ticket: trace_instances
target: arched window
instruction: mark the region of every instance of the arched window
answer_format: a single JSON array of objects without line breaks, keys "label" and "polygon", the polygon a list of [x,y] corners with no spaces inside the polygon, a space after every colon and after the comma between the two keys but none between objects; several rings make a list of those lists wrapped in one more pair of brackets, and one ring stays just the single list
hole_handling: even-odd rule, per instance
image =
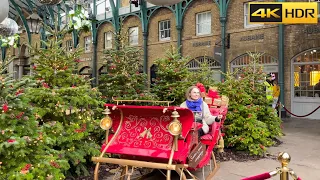
[{"label": "arched window", "polygon": [[208,63],[208,65],[211,70],[215,70],[215,72],[212,76],[215,80],[220,81],[221,75],[219,71],[221,68],[221,63],[219,61],[215,60],[211,57],[203,56],[199,57],[198,57],[194,59],[193,59],[186,64],[188,65],[186,65],[189,70],[195,72],[200,70],[201,68],[201,64],[204,63]]},{"label": "arched window", "polygon": [[186,64],[188,65],[186,65],[190,71],[197,71],[201,69],[201,64],[205,62],[207,62],[209,65],[210,69],[215,70],[220,70],[221,66],[220,62],[219,62],[215,60],[211,57],[207,57],[201,56],[203,57],[198,57],[194,59],[193,59]]},{"label": "arched window", "polygon": [[107,67],[103,66],[98,70],[99,74],[99,75],[106,74],[107,74]]},{"label": "arched window", "polygon": [[[272,73],[276,74],[276,79],[278,76],[278,59],[267,54],[262,54],[262,55],[257,62],[259,66],[263,66],[264,72],[267,73]],[[231,72],[233,72],[238,71],[239,73],[237,74],[240,74],[243,68],[249,66],[249,64],[254,60],[250,56],[250,55],[246,53],[244,54],[239,56],[230,62]]]},{"label": "arched window", "polygon": [[87,78],[85,79],[89,79],[87,80],[91,79],[92,75],[92,71],[91,67],[87,66],[86,66],[82,68],[81,68],[79,72],[80,75],[83,75]]},{"label": "arched window", "polygon": [[312,49],[301,53],[297,55],[293,58],[293,62],[292,66],[293,70],[292,73],[292,78],[293,82],[292,85],[294,90],[293,94],[295,98],[308,97],[319,97],[320,95],[320,48],[318,49]]}]

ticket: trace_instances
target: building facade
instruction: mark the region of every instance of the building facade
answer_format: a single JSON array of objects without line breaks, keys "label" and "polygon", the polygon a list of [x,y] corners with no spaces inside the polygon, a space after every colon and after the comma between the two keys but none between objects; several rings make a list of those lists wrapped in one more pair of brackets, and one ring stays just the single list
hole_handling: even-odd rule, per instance
[{"label": "building facade", "polygon": [[[221,57],[221,45],[223,40],[220,8],[213,0],[185,0],[181,3],[182,17],[177,17],[177,7],[173,6],[167,7],[157,7],[148,3],[146,7],[146,18],[140,16],[141,8],[130,4],[128,0],[123,0],[118,10],[124,28],[130,32],[129,41],[132,46],[136,46],[144,50],[144,64],[148,74],[153,74],[153,62],[158,58],[164,57],[166,51],[172,45],[177,47],[181,45],[181,55],[190,57],[190,62],[186,65],[192,70],[199,68],[198,62],[203,62],[205,58],[209,59],[212,70],[220,70],[222,66],[231,71],[247,66],[250,60],[247,52],[258,52],[263,53],[260,63],[264,66],[264,71],[275,73],[277,77],[281,74],[284,76],[283,83],[284,104],[293,114],[304,115],[312,111],[320,105],[320,60],[320,28],[319,24],[311,25],[283,25],[283,33],[278,25],[249,24],[247,19],[248,13],[248,0],[229,0],[227,7],[225,30],[225,40],[229,38],[225,50],[225,58]],[[103,67],[104,56],[103,51],[109,48],[114,48],[113,32],[115,31],[115,26],[110,20],[115,15],[110,8],[99,12],[99,6],[107,6],[102,3],[98,6],[97,18],[100,22],[97,31],[97,40],[96,44],[97,56],[97,69],[99,74],[107,72]],[[95,47],[92,43],[92,32],[80,34],[78,47],[83,47],[85,51],[81,58],[80,73],[90,75],[92,70]],[[75,48],[73,39],[71,35],[65,39],[64,45],[70,50]],[[320,119],[320,110],[316,112],[306,118]],[[279,71],[280,59],[283,59],[284,71]],[[219,81],[222,76],[218,73],[212,76]],[[271,0],[264,0],[264,2],[274,2]],[[302,1],[309,2],[309,0],[301,0]],[[283,42],[279,40],[282,36]]]}]

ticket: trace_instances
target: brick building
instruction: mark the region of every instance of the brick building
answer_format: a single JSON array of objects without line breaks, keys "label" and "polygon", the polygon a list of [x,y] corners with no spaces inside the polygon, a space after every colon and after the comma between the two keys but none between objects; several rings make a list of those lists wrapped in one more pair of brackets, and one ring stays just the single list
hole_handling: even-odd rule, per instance
[{"label": "brick building", "polygon": [[[202,61],[204,57],[208,57],[212,63],[212,69],[219,70],[223,64],[228,70],[232,71],[247,65],[249,59],[247,52],[260,52],[264,54],[260,62],[263,64],[265,72],[274,72],[277,76],[283,72],[284,79],[284,103],[286,107],[296,114],[301,115],[307,114],[320,105],[320,91],[317,90],[317,84],[320,80],[320,25],[285,25],[282,36],[284,39],[284,45],[279,41],[281,30],[278,25],[249,24],[246,18],[248,14],[248,0],[231,0],[228,4],[226,22],[226,36],[230,37],[230,47],[225,49],[225,61],[219,57],[221,47],[214,45],[222,40],[219,8],[213,0],[183,0],[182,5],[182,26],[180,26],[175,13],[175,7],[156,7],[150,3],[146,4],[148,25],[146,27],[139,14],[140,8],[129,4],[129,0],[122,0],[119,10],[119,15],[123,20],[123,27],[132,33],[129,38],[130,43],[147,51],[144,55],[145,65],[150,75],[155,60],[164,56],[166,49],[170,49],[170,45],[178,46],[181,42],[181,52],[183,56],[190,56],[191,60],[187,65],[190,69],[196,69],[199,65],[192,60],[196,59]],[[115,29],[113,24],[108,19],[112,18],[113,14],[109,8],[104,7],[108,5],[102,3],[102,5],[98,5],[97,19],[101,22],[98,27],[97,36],[97,69],[100,74],[105,71],[102,66],[103,56],[103,50],[113,47],[113,40],[112,33]],[[92,36],[91,32],[79,35],[79,42],[78,46],[83,47],[85,51],[81,58],[82,62],[80,69],[80,73],[85,74],[92,74],[92,63],[94,47],[91,42]],[[74,47],[72,37],[66,37],[65,44],[71,51]],[[283,55],[284,71],[279,73],[279,56]],[[320,119],[320,111],[318,111],[307,118]],[[213,74],[213,78],[220,80],[220,73]],[[304,1],[308,2],[310,0],[299,0],[299,2]],[[99,12],[99,6],[104,6]],[[274,2],[271,0],[264,0],[270,2]],[[287,0],[294,2],[296,0]]]}]

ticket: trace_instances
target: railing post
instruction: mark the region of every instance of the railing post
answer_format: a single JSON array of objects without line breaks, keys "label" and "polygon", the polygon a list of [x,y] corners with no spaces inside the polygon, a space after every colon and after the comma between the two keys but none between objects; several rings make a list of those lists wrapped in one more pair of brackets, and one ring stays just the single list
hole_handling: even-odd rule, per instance
[{"label": "railing post", "polygon": [[289,180],[289,173],[290,169],[288,167],[289,162],[290,164],[291,159],[290,155],[288,153],[284,152],[283,152],[278,155],[278,161],[281,162],[281,167],[280,180]]}]

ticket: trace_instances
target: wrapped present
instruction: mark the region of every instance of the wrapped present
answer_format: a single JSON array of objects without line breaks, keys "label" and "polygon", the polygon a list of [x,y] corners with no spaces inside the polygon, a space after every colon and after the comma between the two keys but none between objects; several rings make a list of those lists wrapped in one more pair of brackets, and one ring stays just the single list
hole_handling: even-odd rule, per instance
[{"label": "wrapped present", "polygon": [[210,97],[205,97],[204,100],[204,102],[208,104],[210,107],[212,105],[213,101],[214,100]]},{"label": "wrapped present", "polygon": [[221,98],[216,98],[215,100],[214,98],[212,105],[215,106],[220,107],[222,102]]},{"label": "wrapped present", "polygon": [[221,97],[221,106],[228,106],[229,100],[229,98],[227,96],[223,95]]},{"label": "wrapped present", "polygon": [[208,92],[207,96],[213,99],[220,98],[217,88],[218,87],[210,87]]}]

